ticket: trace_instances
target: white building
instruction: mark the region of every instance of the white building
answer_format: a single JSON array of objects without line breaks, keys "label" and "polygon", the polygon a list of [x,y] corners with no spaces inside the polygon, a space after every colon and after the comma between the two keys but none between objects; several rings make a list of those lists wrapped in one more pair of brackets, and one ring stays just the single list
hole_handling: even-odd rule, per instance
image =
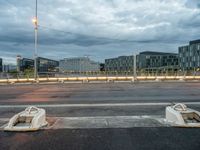
[{"label": "white building", "polygon": [[95,62],[91,60],[87,57],[77,57],[75,58],[65,58],[59,62],[59,67],[60,71],[76,71],[80,72],[89,71],[99,71],[100,69],[100,64],[97,62]]}]

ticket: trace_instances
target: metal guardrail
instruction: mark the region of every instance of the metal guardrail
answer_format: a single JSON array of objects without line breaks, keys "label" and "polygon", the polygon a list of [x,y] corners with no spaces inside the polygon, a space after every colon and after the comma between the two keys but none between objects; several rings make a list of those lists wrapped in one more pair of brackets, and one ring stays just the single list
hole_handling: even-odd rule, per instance
[{"label": "metal guardrail", "polygon": [[135,78],[132,76],[100,76],[98,77],[51,77],[39,78],[36,80],[33,78],[28,78],[10,79],[0,79],[0,83],[6,83],[10,84],[15,83],[31,83],[48,82],[61,82],[61,83],[74,81],[75,82],[80,81],[78,82],[83,82],[100,81],[112,82],[117,81],[128,81],[132,82],[137,81],[168,81],[172,80],[177,81],[189,81],[193,80],[200,81],[200,76],[138,76]]}]

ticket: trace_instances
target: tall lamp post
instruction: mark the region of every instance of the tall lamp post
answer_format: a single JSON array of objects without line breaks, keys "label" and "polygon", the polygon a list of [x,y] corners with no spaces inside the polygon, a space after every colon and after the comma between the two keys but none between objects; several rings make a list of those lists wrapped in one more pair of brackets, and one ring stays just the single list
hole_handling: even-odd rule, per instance
[{"label": "tall lamp post", "polygon": [[137,58],[135,52],[133,55],[133,80],[136,81],[137,79],[137,67],[136,62],[137,64],[136,60]]},{"label": "tall lamp post", "polygon": [[38,46],[38,23],[37,8],[37,0],[36,0],[35,9],[35,16],[32,21],[34,24],[35,39],[35,45],[34,60],[34,77],[36,81],[38,76],[37,63],[37,50],[38,52],[37,48],[38,50],[37,44]]}]

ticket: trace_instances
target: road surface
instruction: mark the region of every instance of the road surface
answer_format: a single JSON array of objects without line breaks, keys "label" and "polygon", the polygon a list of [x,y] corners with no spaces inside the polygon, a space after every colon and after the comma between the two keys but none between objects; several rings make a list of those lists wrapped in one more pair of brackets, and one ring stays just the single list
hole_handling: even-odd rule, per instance
[{"label": "road surface", "polygon": [[36,105],[46,109],[48,119],[56,119],[52,123],[52,127],[37,132],[23,133],[15,133],[0,131],[0,149],[18,149],[23,150],[34,149],[46,149],[59,150],[63,149],[76,150],[121,150],[144,149],[153,150],[160,149],[167,150],[171,149],[176,150],[180,150],[184,149],[191,150],[198,150],[200,146],[200,133],[198,128],[176,128],[170,127],[162,122],[165,115],[165,107],[171,103],[183,102],[195,109],[200,111],[200,83],[190,82],[168,83],[159,82],[157,83],[93,83],[76,84],[78,83],[58,84],[11,85],[5,86],[0,86],[0,126],[3,126],[11,116],[18,112],[23,110],[27,105]]}]

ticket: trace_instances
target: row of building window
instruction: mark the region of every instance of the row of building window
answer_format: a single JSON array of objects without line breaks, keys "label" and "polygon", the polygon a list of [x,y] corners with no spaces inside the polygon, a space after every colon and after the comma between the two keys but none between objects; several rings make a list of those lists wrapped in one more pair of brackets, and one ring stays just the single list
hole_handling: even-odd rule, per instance
[{"label": "row of building window", "polygon": [[[152,52],[143,52],[136,56],[137,60],[136,59],[137,65],[135,66],[140,69],[160,67],[166,67],[171,66],[175,68],[176,69],[180,69],[185,70],[191,68],[200,68],[200,40],[195,40],[197,41],[190,41],[190,44],[186,46],[179,47],[179,53],[177,54],[172,53]],[[109,59],[105,60],[105,69],[109,71],[118,70],[116,71],[123,69],[125,70],[130,68],[130,65],[133,69],[133,56],[121,56],[121,57]],[[123,67],[120,66],[125,66]]]}]

